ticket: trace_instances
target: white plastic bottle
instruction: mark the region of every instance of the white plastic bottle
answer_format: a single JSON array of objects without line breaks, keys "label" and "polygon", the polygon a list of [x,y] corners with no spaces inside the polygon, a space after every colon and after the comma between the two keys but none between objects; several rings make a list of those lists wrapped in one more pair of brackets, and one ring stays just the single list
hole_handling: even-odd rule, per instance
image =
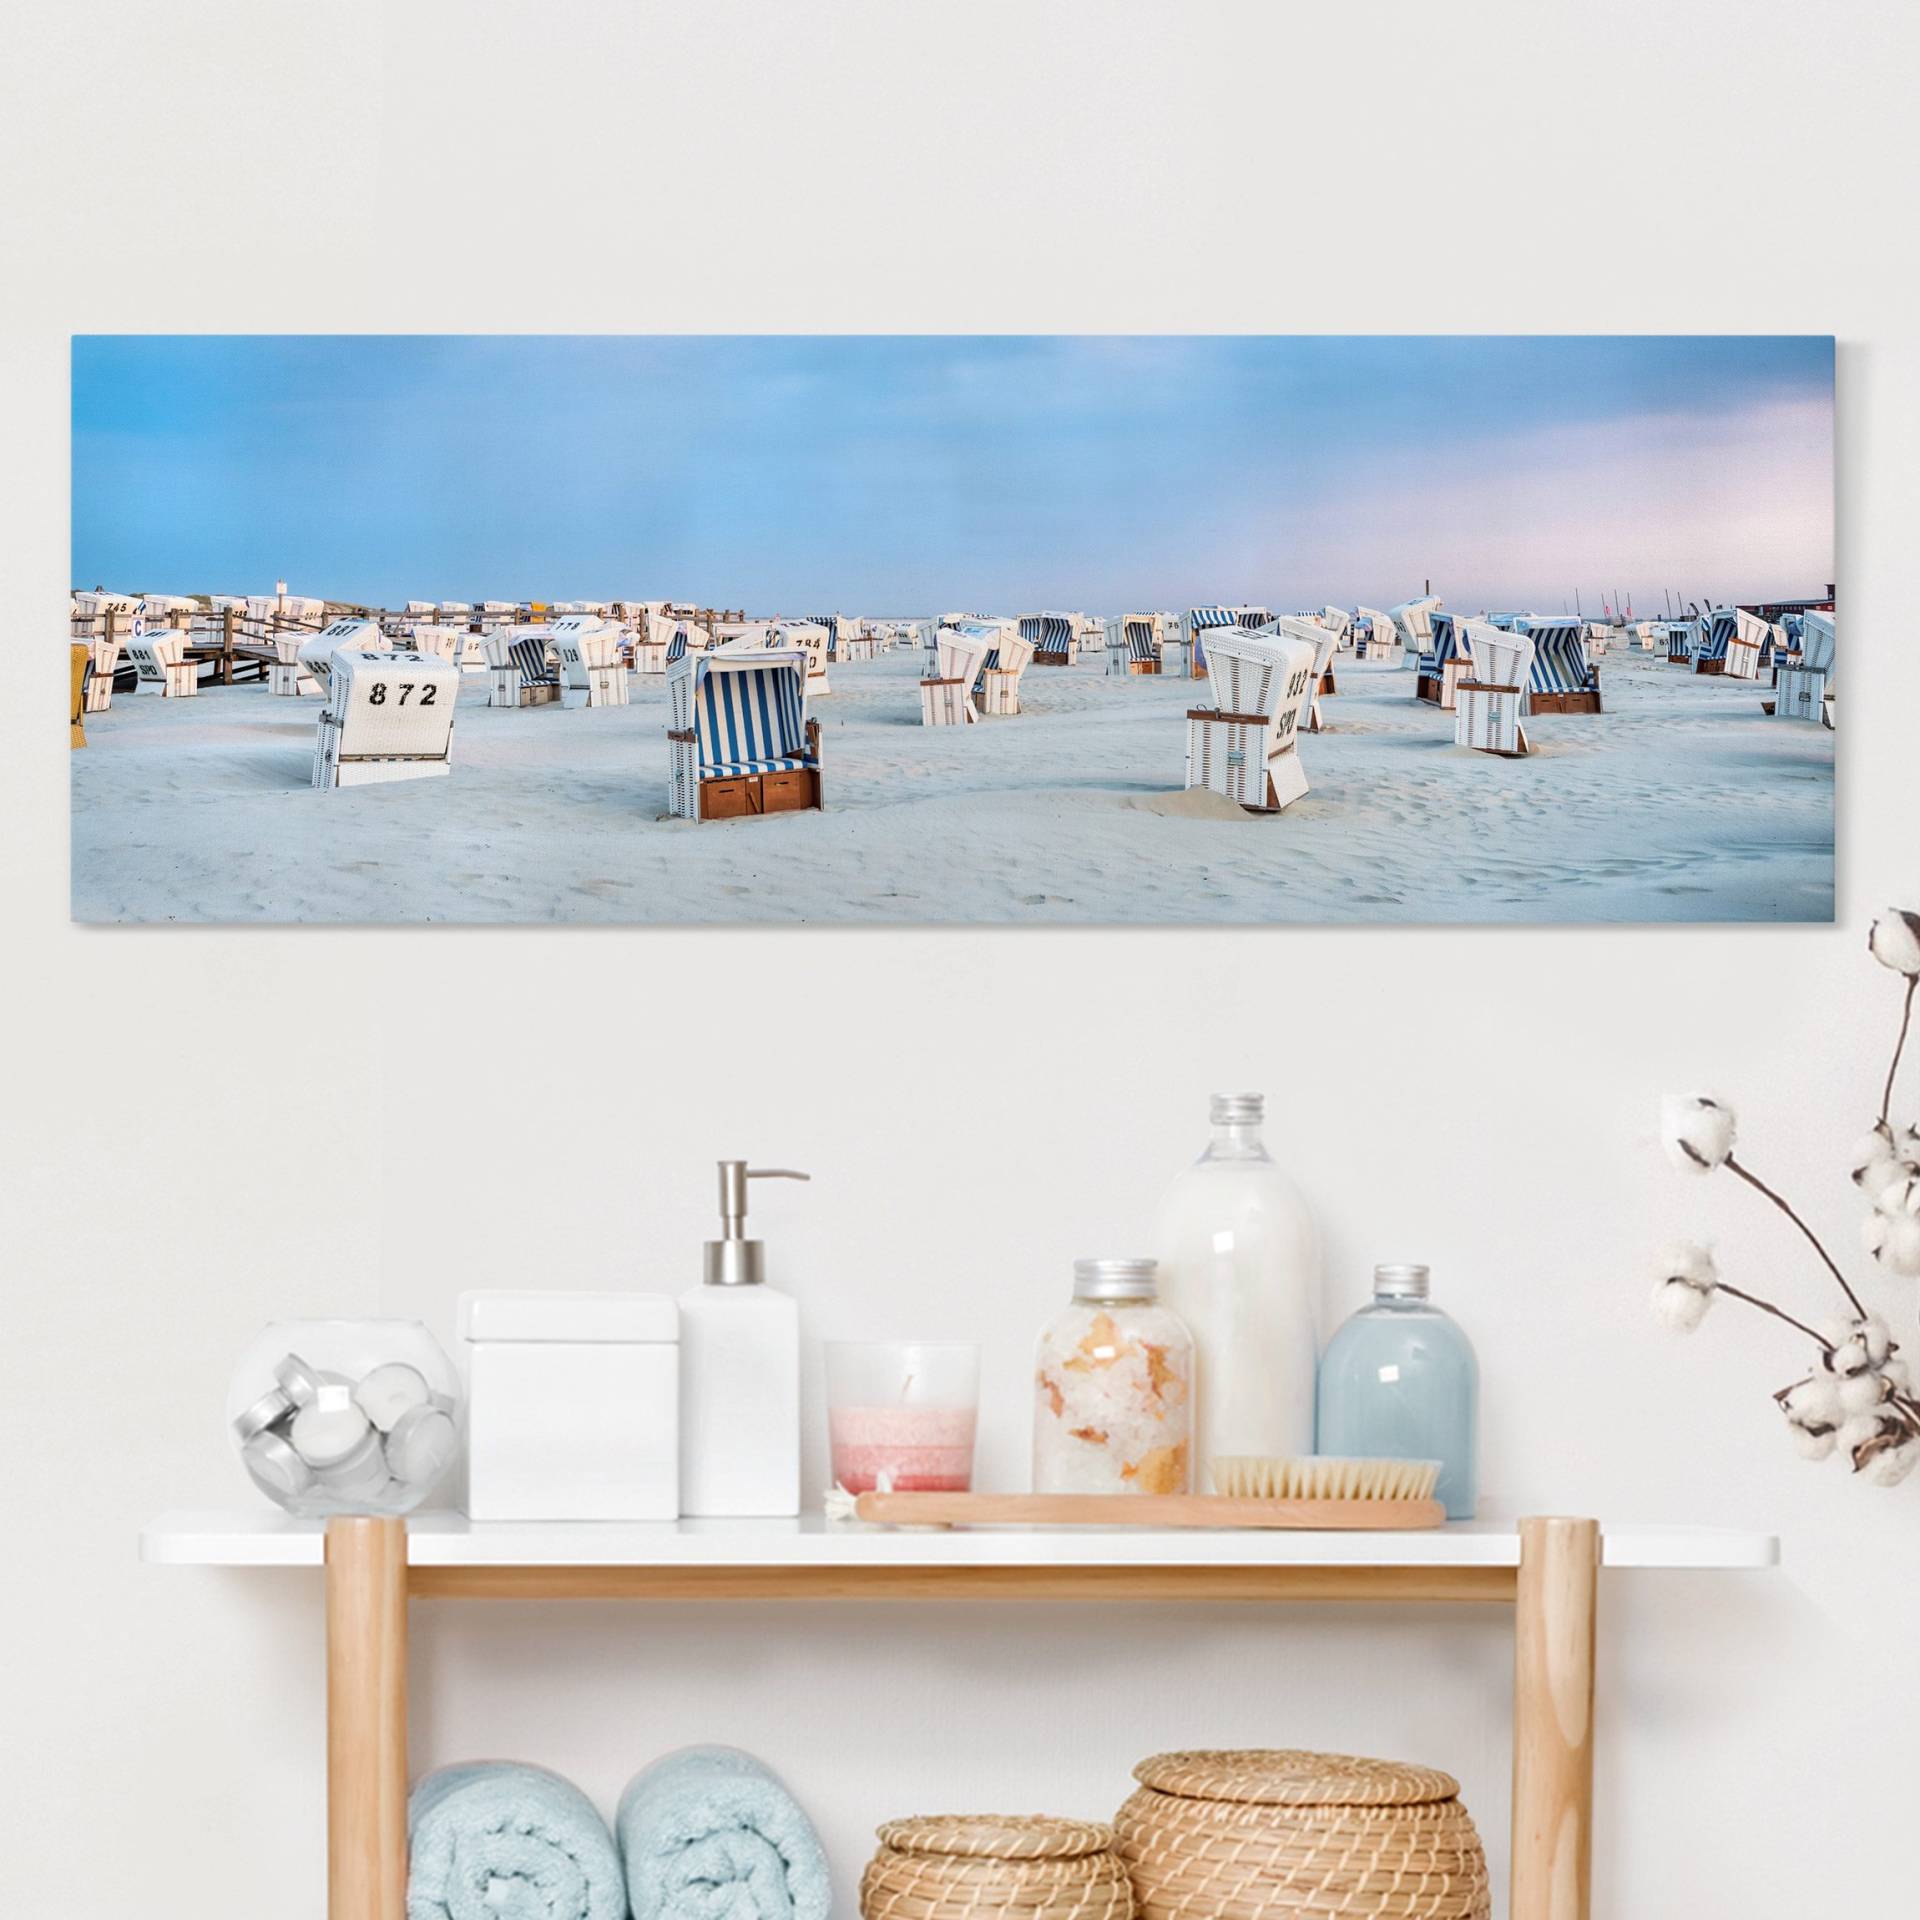
[{"label": "white plastic bottle", "polygon": [[1214,1094],[1211,1105],[1212,1139],[1204,1155],[1171,1183],[1160,1205],[1156,1231],[1160,1300],[1186,1323],[1194,1342],[1194,1486],[1212,1490],[1211,1461],[1226,1456],[1301,1457],[1313,1452],[1320,1281],[1319,1234],[1298,1189],[1269,1156],[1259,1136],[1265,1106],[1261,1094]]},{"label": "white plastic bottle", "polygon": [[764,1243],[744,1238],[747,1180],[760,1177],[808,1178],[785,1170],[750,1170],[742,1161],[722,1161],[720,1165],[722,1239],[705,1243],[703,1283],[680,1296],[681,1513],[693,1517],[795,1516],[800,1510],[800,1393],[798,1302],[764,1283]]}]

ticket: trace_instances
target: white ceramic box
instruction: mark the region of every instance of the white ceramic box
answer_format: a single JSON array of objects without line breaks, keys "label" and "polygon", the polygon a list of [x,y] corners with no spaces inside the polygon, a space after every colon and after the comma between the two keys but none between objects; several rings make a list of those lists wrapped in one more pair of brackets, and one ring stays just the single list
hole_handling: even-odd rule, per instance
[{"label": "white ceramic box", "polygon": [[468,1515],[477,1520],[644,1520],[677,1518],[679,1486],[678,1310],[672,1297],[638,1293],[481,1291],[461,1296],[459,1327],[468,1374]]}]

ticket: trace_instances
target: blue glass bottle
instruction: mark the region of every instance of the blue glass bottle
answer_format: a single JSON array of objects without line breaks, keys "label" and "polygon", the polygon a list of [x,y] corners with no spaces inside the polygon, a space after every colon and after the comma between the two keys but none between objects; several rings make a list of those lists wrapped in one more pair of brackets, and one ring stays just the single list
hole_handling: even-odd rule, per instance
[{"label": "blue glass bottle", "polygon": [[1471,1343],[1456,1322],[1428,1301],[1429,1269],[1418,1264],[1376,1267],[1372,1302],[1348,1319],[1333,1336],[1318,1367],[1316,1451],[1329,1456],[1440,1460],[1442,1464],[1436,1493],[1451,1520],[1472,1519],[1477,1505],[1478,1365]]}]

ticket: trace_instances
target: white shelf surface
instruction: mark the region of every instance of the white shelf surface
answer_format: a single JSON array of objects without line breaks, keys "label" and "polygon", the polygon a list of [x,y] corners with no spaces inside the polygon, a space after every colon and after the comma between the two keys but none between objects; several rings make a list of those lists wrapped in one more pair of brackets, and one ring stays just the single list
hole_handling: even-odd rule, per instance
[{"label": "white shelf surface", "polygon": [[[897,1529],[828,1521],[818,1513],[795,1520],[687,1520],[655,1523],[475,1522],[456,1512],[424,1511],[408,1519],[409,1560],[415,1566],[905,1567],[1232,1566],[1512,1567],[1519,1562],[1519,1537],[1513,1522],[1482,1521],[1417,1532],[1344,1532],[1050,1528]],[[140,1537],[140,1557],[150,1564],[187,1566],[320,1567],[324,1525],[261,1508],[242,1511],[168,1513],[146,1526]],[[1602,1523],[1604,1566],[1625,1569],[1756,1570],[1778,1564],[1778,1538],[1758,1531]]]}]

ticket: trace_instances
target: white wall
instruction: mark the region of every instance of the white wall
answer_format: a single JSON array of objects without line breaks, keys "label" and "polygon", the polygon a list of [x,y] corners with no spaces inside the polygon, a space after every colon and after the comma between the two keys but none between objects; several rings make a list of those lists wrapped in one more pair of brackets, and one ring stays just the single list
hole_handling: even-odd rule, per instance
[{"label": "white wall", "polygon": [[[809,1336],[919,1330],[990,1343],[986,1481],[1020,1474],[1027,1344],[1081,1252],[1137,1246],[1152,1193],[1198,1148],[1210,1086],[1265,1086],[1276,1140],[1326,1222],[1333,1305],[1354,1305],[1375,1257],[1428,1258],[1484,1361],[1486,1484],[1509,1507],[1767,1526],[1785,1537],[1777,1575],[1612,1577],[1604,1593],[1597,1870],[1601,1915],[1877,1911],[1911,1887],[1920,1486],[1876,1494],[1793,1460],[1767,1398],[1798,1359],[1764,1323],[1722,1310],[1690,1345],[1667,1343],[1646,1317],[1645,1257],[1672,1230],[1710,1228],[1730,1272],[1817,1307],[1819,1273],[1738,1191],[1670,1176],[1650,1143],[1659,1092],[1707,1081],[1740,1104],[1751,1149],[1849,1247],[1856,1215],[1841,1156],[1871,1114],[1898,990],[1860,951],[1871,909],[1920,901],[1911,580],[1916,275],[1903,166],[1914,16],[1875,6],[1351,8],[1299,27],[1228,6],[554,8],[515,4],[58,10],[47,0],[0,87],[38,129],[4,220],[5,593],[26,684],[0,707],[10,1020],[4,1134],[7,1735],[0,1757],[8,1909],[77,1917],[322,1912],[318,1588],[310,1578],[141,1569],[134,1534],[158,1510],[249,1498],[217,1429],[228,1364],[265,1317],[326,1311],[419,1314],[443,1333],[466,1286],[688,1284],[720,1154],[802,1163],[817,1180],[759,1203],[780,1276],[805,1302]],[[64,588],[65,334],[79,329],[1409,328],[1839,332],[1846,666],[1839,927],[1829,930],[1036,934],[79,931],[67,925],[54,635]],[[609,1802],[633,1767],[683,1740],[732,1739],[774,1760],[818,1815],[847,1897],[878,1819],[933,1808],[1112,1810],[1134,1759],[1171,1744],[1304,1743],[1420,1758],[1456,1771],[1504,1879],[1510,1654],[1499,1614],[1294,1610],[518,1607],[437,1603],[418,1610],[416,1766],[486,1752],[548,1760]],[[531,1020],[509,1048],[487,1040],[509,983],[630,1011],[609,1039]],[[807,1020],[670,1009],[785,974],[809,985]],[[1519,976],[1551,1010],[1504,1039],[1493,1012]],[[1444,313],[1408,294],[1416,265],[1449,287]],[[980,115],[990,138],[940,131],[945,108]],[[751,1068],[777,1099],[716,1092]],[[1912,1290],[1879,1289],[1914,1333]]]}]

